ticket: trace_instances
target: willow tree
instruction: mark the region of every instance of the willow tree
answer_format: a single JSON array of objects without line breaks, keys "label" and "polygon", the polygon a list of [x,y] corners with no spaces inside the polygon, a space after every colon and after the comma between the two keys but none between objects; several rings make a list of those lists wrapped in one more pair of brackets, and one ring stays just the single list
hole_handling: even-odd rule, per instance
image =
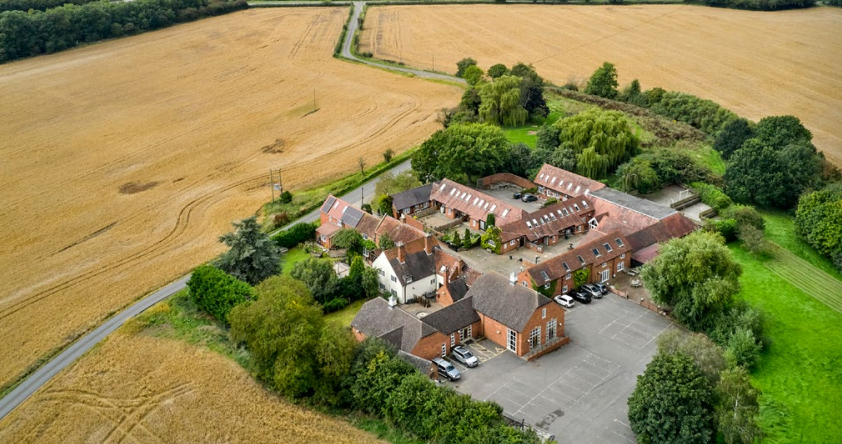
[{"label": "willow tree", "polygon": [[620,164],[629,160],[635,153],[639,146],[639,140],[632,130],[632,124],[623,113],[615,111],[607,111],[595,108],[564,119],[559,120],[556,124],[559,133],[560,149],[570,149],[576,156],[576,168],[578,173],[594,179],[603,178],[612,170]]},{"label": "willow tree", "polygon": [[510,126],[524,125],[530,114],[521,104],[521,79],[515,76],[504,75],[489,83],[483,84],[478,88],[481,101],[478,113],[483,121],[497,125]]}]

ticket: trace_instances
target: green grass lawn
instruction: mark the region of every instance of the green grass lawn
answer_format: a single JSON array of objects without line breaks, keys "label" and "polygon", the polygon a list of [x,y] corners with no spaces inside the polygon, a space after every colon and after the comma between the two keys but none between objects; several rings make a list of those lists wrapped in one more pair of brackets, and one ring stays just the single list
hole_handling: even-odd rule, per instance
[{"label": "green grass lawn", "polygon": [[537,137],[536,133],[541,126],[533,124],[525,126],[512,128],[503,128],[503,131],[507,139],[512,143],[523,143],[534,149],[536,147]]},{"label": "green grass lawn", "polygon": [[281,256],[282,268],[281,274],[286,275],[290,273],[292,269],[295,264],[304,260],[308,258],[309,254],[300,246],[291,249],[286,253]]},{"label": "green grass lawn", "polygon": [[816,267],[842,281],[842,274],[836,269],[831,261],[817,252],[813,247],[797,236],[794,230],[794,221],[793,217],[784,212],[778,211],[770,211],[766,210],[761,212],[766,222],[766,229],[765,227],[766,238],[785,248],[787,250]]},{"label": "green grass lawn", "polygon": [[357,300],[347,307],[339,311],[325,315],[325,320],[339,323],[343,326],[350,326],[351,322],[366,301],[367,300]]}]

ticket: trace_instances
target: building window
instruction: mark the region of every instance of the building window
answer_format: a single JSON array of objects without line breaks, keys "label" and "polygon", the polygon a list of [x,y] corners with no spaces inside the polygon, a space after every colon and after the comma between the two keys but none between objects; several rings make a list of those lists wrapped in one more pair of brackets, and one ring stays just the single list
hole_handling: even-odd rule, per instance
[{"label": "building window", "polygon": [[556,337],[556,334],[557,320],[554,318],[547,322],[546,329],[546,342],[548,342],[552,339]]},{"label": "building window", "polygon": [[368,249],[366,248],[364,248],[363,251],[363,255],[364,257],[368,257],[370,253]]},{"label": "building window", "polygon": [[391,291],[391,295],[395,297],[397,296],[397,294],[396,290],[392,289]]},{"label": "building window", "polygon": [[322,235],[321,234],[320,239],[323,244],[326,240],[326,236],[325,235]]},{"label": "building window", "polygon": [[362,234],[362,237],[364,240],[368,240],[368,238],[367,234]]},{"label": "building window", "polygon": [[577,232],[581,232],[582,230],[582,226],[580,225],[581,226],[577,226]]},{"label": "building window", "polygon": [[551,284],[552,283],[548,283],[544,285],[543,288],[545,289],[549,289]]},{"label": "building window", "polygon": [[379,275],[381,276],[385,276],[385,271],[381,269],[378,269]]},{"label": "building window", "polygon": [[542,319],[545,319],[546,317],[546,310],[547,310],[545,306],[543,309],[542,307]]},{"label": "building window", "polygon": [[380,290],[385,290],[386,288],[384,284],[382,283],[379,284]]},{"label": "building window", "polygon": [[617,265],[617,271],[619,272],[623,270],[624,270],[624,262],[619,262]]},{"label": "building window", "polygon": [[508,349],[516,353],[517,353],[517,333],[513,330],[509,329],[508,332]]},{"label": "building window", "polygon": [[444,357],[446,356],[447,352],[446,343],[442,343],[441,350],[441,356]]},{"label": "building window", "polygon": [[510,246],[514,246],[516,241],[515,240],[511,240],[513,241],[510,241]]},{"label": "building window", "polygon": [[541,327],[537,326],[530,332],[530,336],[529,340],[530,350],[539,346],[540,346]]},{"label": "building window", "polygon": [[522,284],[524,287],[527,287],[527,282],[525,281],[523,281]]},{"label": "building window", "polygon": [[404,214],[410,214],[411,210],[411,208],[405,208],[403,211]]},{"label": "building window", "polygon": [[607,266],[607,262],[606,262],[602,264],[601,267],[604,268]]},{"label": "building window", "polygon": [[624,254],[626,253],[624,253],[619,256],[621,257],[619,258],[624,259],[626,255]]},{"label": "building window", "polygon": [[397,282],[396,276],[392,275],[391,277],[391,281],[393,282]]},{"label": "building window", "polygon": [[468,339],[472,337],[472,325],[470,325],[466,328],[463,328],[460,332],[460,341],[463,342]]},{"label": "building window", "polygon": [[565,277],[565,279],[569,280],[569,278],[570,280],[572,275],[571,273],[567,273]]},{"label": "building window", "polygon": [[454,347],[455,345],[455,333],[451,333],[450,338],[451,347]]},{"label": "building window", "polygon": [[564,285],[562,289],[562,293],[567,293],[568,289],[568,286],[566,285]]}]

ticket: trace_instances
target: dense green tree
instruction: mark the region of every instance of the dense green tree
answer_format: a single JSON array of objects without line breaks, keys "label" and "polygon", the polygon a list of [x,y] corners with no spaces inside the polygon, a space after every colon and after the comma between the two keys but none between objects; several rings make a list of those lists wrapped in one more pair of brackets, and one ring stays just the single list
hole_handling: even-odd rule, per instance
[{"label": "dense green tree", "polygon": [[761,255],[766,254],[769,250],[769,243],[765,240],[763,232],[754,226],[746,224],[741,226],[737,222],[736,234],[737,238],[742,242],[743,247],[753,255]]},{"label": "dense green tree", "polygon": [[574,285],[574,289],[579,289],[583,284],[587,283],[591,271],[590,267],[585,267],[578,270],[574,271],[573,275]]},{"label": "dense green tree", "polygon": [[735,114],[714,102],[681,92],[665,91],[659,88],[655,88],[645,93],[650,109],[658,114],[680,121],[695,127],[712,136],[716,135],[728,121],[738,118]]},{"label": "dense green tree", "polygon": [[717,136],[714,143],[713,148],[718,151],[723,159],[727,160],[749,139],[754,138],[754,131],[751,123],[747,120],[743,118],[736,118],[727,122]]},{"label": "dense green tree", "polygon": [[702,166],[690,155],[686,152],[677,149],[659,148],[638,157],[648,160],[652,166],[656,173],[660,182],[665,185],[670,184],[691,183],[699,181],[707,181],[712,173],[707,167]]},{"label": "dense green tree", "polygon": [[355,406],[362,411],[375,414],[382,414],[389,404],[387,402],[389,395],[398,389],[405,378],[415,373],[416,369],[408,363],[394,357],[385,351],[380,351],[366,363],[363,369],[356,376],[352,391]]},{"label": "dense green tree", "polygon": [[315,235],[316,225],[309,223],[298,223],[287,230],[281,231],[273,236],[272,239],[279,247],[288,248],[292,248],[303,242],[314,239]]},{"label": "dense green tree", "polygon": [[588,94],[599,96],[604,98],[613,99],[617,97],[619,93],[618,90],[617,71],[615,67],[612,63],[606,62],[594,72],[589,80],[584,92]]},{"label": "dense green tree", "polygon": [[502,170],[522,177],[527,177],[531,171],[535,170],[541,166],[543,162],[536,158],[535,154],[531,148],[525,144],[521,143],[517,143],[510,146],[509,156]]},{"label": "dense green tree", "polygon": [[644,373],[638,377],[635,389],[628,401],[630,426],[642,444],[706,444],[714,442],[713,409],[713,392],[708,380],[689,356],[679,354],[657,354],[648,365]]},{"label": "dense green tree", "polygon": [[577,170],[577,157],[575,152],[571,146],[568,144],[563,147],[557,148],[552,154],[546,163],[548,163],[554,166],[571,172]]},{"label": "dense green tree", "polygon": [[469,249],[473,247],[472,235],[469,229],[465,228],[464,234],[462,238],[462,248],[467,249]]},{"label": "dense green tree", "polygon": [[455,73],[456,77],[463,77],[467,69],[471,66],[477,66],[477,61],[469,57],[461,60],[457,62],[457,72]]},{"label": "dense green tree", "polygon": [[723,242],[721,236],[703,231],[697,231],[685,237],[675,239],[663,244],[657,257],[644,266],[641,276],[654,301],[659,304],[672,307],[672,317],[695,332],[710,328],[728,306],[740,288],[738,279],[741,273],[741,268]]},{"label": "dense green tree", "polygon": [[427,182],[446,178],[463,183],[469,183],[481,177],[498,172],[509,157],[509,142],[500,128],[485,124],[469,124],[467,125],[453,125],[436,133],[423,143],[412,159],[412,167],[422,181]]},{"label": "dense green tree", "polygon": [[842,253],[842,186],[829,188],[807,194],[801,197],[796,211],[795,228],[798,234],[822,254],[828,257],[832,257],[836,254]]},{"label": "dense green tree", "polygon": [[632,130],[631,124],[622,112],[614,111],[607,111],[597,108],[593,108],[573,116],[561,119],[555,124],[559,131],[560,149],[568,148],[573,150],[576,156],[576,168],[578,173],[595,179],[603,178],[614,168],[620,164],[627,161],[637,152],[639,145],[639,140]]},{"label": "dense green tree", "polygon": [[328,259],[322,259],[310,257],[295,264],[290,272],[290,276],[304,283],[312,297],[321,304],[326,304],[338,294],[339,290],[339,279],[334,271],[332,262]]},{"label": "dense green tree", "polygon": [[331,245],[338,248],[347,249],[349,257],[362,254],[363,242],[362,236],[355,230],[348,228],[343,228],[336,232],[331,239]]},{"label": "dense green tree", "polygon": [[478,85],[483,79],[484,72],[476,65],[472,65],[467,68],[464,73],[464,77],[466,81],[469,85],[474,86]]},{"label": "dense green tree", "polygon": [[[536,151],[550,153],[554,152],[558,147],[560,143],[559,138],[559,129],[554,125],[547,125],[545,124],[540,127],[537,132]],[[546,162],[550,154],[542,154],[543,158],[541,161]]]},{"label": "dense green tree", "polygon": [[747,203],[755,203],[764,207],[790,208],[796,204],[799,196],[805,191],[816,186],[820,176],[821,163],[814,146],[808,142],[800,142],[778,149],[766,144],[759,137],[747,141],[731,158],[726,167],[725,177],[725,192],[735,200]]},{"label": "dense green tree", "polygon": [[377,206],[379,213],[387,215],[392,215],[393,213],[392,206],[393,202],[393,198],[389,195],[379,195],[377,198],[378,202]]},{"label": "dense green tree", "polygon": [[393,241],[388,233],[385,233],[379,237],[378,247],[382,250],[388,250],[395,247],[395,242]]},{"label": "dense green tree", "polygon": [[379,286],[378,273],[377,269],[370,267],[366,267],[363,272],[361,282],[362,289],[366,297],[369,298],[379,295]]},{"label": "dense green tree", "polygon": [[455,246],[457,247],[461,245],[462,240],[460,236],[458,231],[454,231],[454,232],[451,238],[451,243]]},{"label": "dense green tree", "polygon": [[316,355],[316,361],[319,367],[320,378],[314,396],[315,400],[324,404],[335,406],[339,405],[347,395],[343,386],[343,379],[349,371],[354,355],[354,351],[357,343],[348,328],[337,322],[328,322],[323,325],[319,336],[317,345],[314,351]]},{"label": "dense green tree", "polygon": [[521,78],[521,106],[527,111],[530,116],[537,116],[544,117],[548,115],[549,109],[543,95],[544,80],[540,77],[532,66],[521,63],[514,65],[511,71],[511,75]]},{"label": "dense green tree", "polygon": [[638,156],[633,159],[629,162],[620,165],[617,170],[617,175],[620,176],[623,190],[628,191],[637,191],[643,194],[647,194],[659,190],[662,186],[657,174],[648,160]]},{"label": "dense green tree", "polygon": [[812,140],[812,133],[804,127],[798,118],[790,115],[783,116],[771,116],[761,119],[758,123],[755,130],[756,137],[764,144],[778,149],[800,142],[808,142]]},{"label": "dense green tree", "polygon": [[262,231],[254,216],[233,224],[235,231],[222,236],[218,239],[231,248],[221,256],[217,262],[218,267],[229,274],[252,285],[256,284],[280,271],[280,255],[278,247],[267,234]]},{"label": "dense green tree", "polygon": [[618,95],[618,100],[642,107],[646,107],[648,104],[646,97],[642,92],[639,80],[635,79]]},{"label": "dense green tree", "polygon": [[529,112],[521,105],[521,78],[509,75],[504,75],[489,83],[482,84],[477,88],[481,99],[479,110],[479,116],[484,121],[495,125],[512,126],[519,126],[524,124],[529,116]]},{"label": "dense green tree", "polygon": [[486,226],[488,227],[497,225],[496,224],[496,219],[494,214],[489,212],[486,218]]},{"label": "dense green tree", "polygon": [[737,327],[729,336],[725,357],[732,366],[741,366],[750,369],[755,365],[758,360],[763,347],[759,340],[755,336],[751,329],[743,327]]},{"label": "dense green tree", "polygon": [[721,380],[715,391],[719,401],[715,411],[715,420],[717,430],[728,444],[752,444],[763,435],[756,421],[759,415],[758,391],[751,384],[748,372],[745,368],[738,367],[724,371],[721,375]]},{"label": "dense green tree", "polygon": [[691,358],[696,365],[713,385],[719,382],[721,372],[727,368],[727,362],[722,348],[713,342],[706,336],[700,333],[688,333],[678,329],[674,329],[659,335],[657,342],[659,352],[665,354],[682,354]]},{"label": "dense green tree", "polygon": [[463,94],[460,103],[459,108],[467,111],[472,111],[475,115],[479,115],[479,108],[481,104],[482,100],[480,96],[479,91],[475,88],[468,88]]},{"label": "dense green tree", "polygon": [[256,286],[257,300],[251,303],[237,305],[230,313],[231,337],[235,342],[244,343],[249,349],[252,363],[260,379],[269,382],[284,395],[296,398],[307,395],[315,389],[319,378],[318,365],[314,351],[317,350],[323,323],[322,311],[313,303],[312,297],[304,284],[286,276],[275,276]]},{"label": "dense green tree", "polygon": [[495,79],[504,75],[509,72],[508,68],[503,64],[495,64],[488,69],[487,73],[490,78]]},{"label": "dense green tree", "polygon": [[237,279],[212,265],[202,265],[193,270],[190,279],[187,284],[189,298],[201,309],[211,315],[224,324],[228,324],[227,315],[233,307],[253,298],[252,288],[246,283]]}]

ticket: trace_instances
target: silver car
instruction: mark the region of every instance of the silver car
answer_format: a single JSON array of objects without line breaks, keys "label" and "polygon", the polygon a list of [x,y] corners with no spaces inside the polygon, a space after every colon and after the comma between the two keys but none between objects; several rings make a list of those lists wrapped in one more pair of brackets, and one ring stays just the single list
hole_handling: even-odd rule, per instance
[{"label": "silver car", "polygon": [[453,348],[452,353],[453,358],[457,361],[461,363],[470,368],[476,367],[479,363],[478,359],[469,349],[465,347],[460,345]]}]

